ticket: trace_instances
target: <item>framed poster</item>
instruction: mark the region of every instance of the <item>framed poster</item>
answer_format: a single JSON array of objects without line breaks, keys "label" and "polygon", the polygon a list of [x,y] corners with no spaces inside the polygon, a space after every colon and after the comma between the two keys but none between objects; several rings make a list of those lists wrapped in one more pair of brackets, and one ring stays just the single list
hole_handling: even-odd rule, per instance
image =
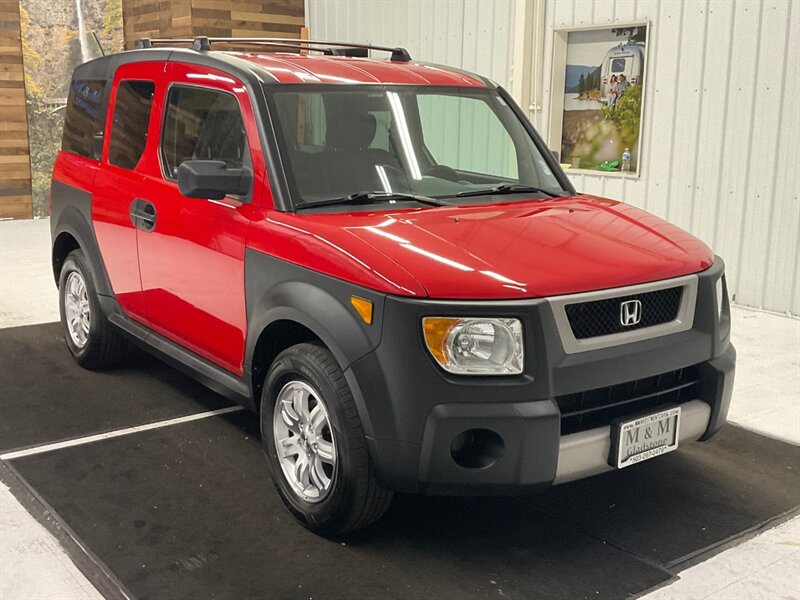
[{"label": "framed poster", "polygon": [[568,168],[637,175],[639,171],[640,133],[642,129],[647,60],[648,24],[643,22],[608,26],[556,31],[553,70],[553,100],[551,104],[551,147],[558,149],[561,161]]}]

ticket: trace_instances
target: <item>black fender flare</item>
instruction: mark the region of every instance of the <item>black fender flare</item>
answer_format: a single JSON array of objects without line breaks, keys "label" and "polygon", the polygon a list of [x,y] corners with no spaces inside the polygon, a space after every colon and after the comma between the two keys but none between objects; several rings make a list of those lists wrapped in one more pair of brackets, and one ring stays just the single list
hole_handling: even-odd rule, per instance
[{"label": "black fender flare", "polygon": [[[366,434],[371,435],[372,429],[369,411],[357,382],[349,368],[355,362],[371,352],[379,345],[381,338],[384,295],[356,286],[253,251],[247,251],[246,274],[248,325],[245,353],[245,373],[253,373],[256,346],[262,334],[271,325],[280,321],[296,322],[310,331],[326,345],[343,371],[351,388]],[[373,318],[371,324],[364,323],[349,301],[353,295],[373,302]]]},{"label": "black fender flare", "polygon": [[[373,302],[373,321],[370,326],[363,322],[348,301],[346,305],[337,296],[309,282],[297,281],[285,281],[273,287],[253,305],[248,301],[248,331],[246,353],[246,365],[252,367],[251,363],[256,344],[262,332],[273,323],[284,320],[297,322],[313,332],[331,351],[342,369],[346,370],[351,364],[373,350],[380,341],[380,325],[374,300],[370,298]],[[366,328],[375,328],[371,332]]]},{"label": "black fender flare", "polygon": [[[256,345],[261,335],[271,324],[281,321],[290,321],[298,323],[313,332],[331,352],[344,373],[351,390],[365,432],[368,437],[375,437],[369,408],[364,400],[364,395],[355,377],[349,368],[351,364],[374,349],[367,336],[355,334],[358,323],[340,302],[325,292],[308,284],[297,282],[280,285],[273,295],[268,295],[262,299],[261,308],[267,308],[259,317],[248,324],[245,373],[252,374],[252,363]],[[314,317],[308,303],[326,298],[325,309],[326,317],[322,319]],[[291,300],[293,305],[272,303],[279,298],[284,301]]]},{"label": "black fender flare", "polygon": [[52,185],[53,205],[53,214],[51,218],[51,235],[52,241],[51,254],[54,276],[58,284],[55,256],[56,243],[61,235],[66,233],[73,237],[85,254],[98,295],[114,297],[113,290],[108,277],[92,224],[91,205],[91,194],[69,185],[54,180]]}]

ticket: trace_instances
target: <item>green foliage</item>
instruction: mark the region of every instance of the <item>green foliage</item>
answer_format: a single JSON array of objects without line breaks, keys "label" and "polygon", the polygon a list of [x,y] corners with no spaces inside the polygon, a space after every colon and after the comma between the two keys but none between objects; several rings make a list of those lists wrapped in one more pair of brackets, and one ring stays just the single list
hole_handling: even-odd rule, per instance
[{"label": "green foliage", "polygon": [[[42,11],[51,8],[72,10],[73,2],[61,2],[51,4],[46,1],[34,3],[30,2],[31,15],[25,6],[21,6],[22,41],[25,72],[34,216],[46,216],[49,212],[50,177],[54,160],[61,145],[64,107],[60,105],[67,94],[71,72],[81,57],[76,32],[71,27],[50,22],[43,18]],[[123,49],[122,14],[121,0],[97,0],[85,14],[90,19],[87,23],[87,31],[97,31],[106,53],[117,52]],[[101,21],[96,17],[99,13],[97,6],[102,7]]]},{"label": "green foliage", "polygon": [[620,135],[623,146],[632,148],[638,145],[641,115],[642,85],[633,85],[628,87],[624,94],[618,98],[615,107],[606,106],[601,109],[601,113],[604,118],[614,123]]},{"label": "green foliage", "polygon": [[582,73],[579,77],[578,86],[577,85],[578,92],[581,97],[595,99],[599,97],[600,83],[600,67],[586,74]]},{"label": "green foliage", "polygon": [[103,20],[101,33],[101,37],[104,45],[104,49],[106,53],[118,52],[123,50],[123,20],[121,0],[106,0],[103,12]]},{"label": "green foliage", "polygon": [[645,26],[639,26],[635,27],[613,28],[612,33],[618,37],[626,37],[629,44],[636,43],[645,43],[647,30]]},{"label": "green foliage", "polygon": [[587,79],[587,91],[600,88],[601,72],[600,66],[599,67],[592,71],[589,75]]},{"label": "green foliage", "polygon": [[32,181],[33,205],[35,216],[46,216],[49,212],[49,199],[50,177],[54,160],[61,143],[61,135],[63,119],[63,111],[47,104],[41,96],[28,93],[28,115]]}]

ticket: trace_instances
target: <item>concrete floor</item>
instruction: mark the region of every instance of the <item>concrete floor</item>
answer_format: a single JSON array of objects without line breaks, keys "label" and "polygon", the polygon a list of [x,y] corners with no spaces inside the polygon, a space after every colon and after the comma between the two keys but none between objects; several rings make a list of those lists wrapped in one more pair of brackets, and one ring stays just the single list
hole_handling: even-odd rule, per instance
[{"label": "concrete floor", "polygon": [[[800,444],[800,320],[739,307],[733,307],[733,338],[739,354],[735,390],[729,420],[763,434]],[[800,517],[763,533],[681,573],[678,581],[649,595],[647,599],[731,598],[800,598]],[[101,596],[73,564],[53,536],[29,515],[5,486],[0,485],[0,600],[97,598]],[[49,220],[0,222],[0,328],[59,320],[57,298],[49,260]],[[0,358],[11,349],[0,348]]]}]

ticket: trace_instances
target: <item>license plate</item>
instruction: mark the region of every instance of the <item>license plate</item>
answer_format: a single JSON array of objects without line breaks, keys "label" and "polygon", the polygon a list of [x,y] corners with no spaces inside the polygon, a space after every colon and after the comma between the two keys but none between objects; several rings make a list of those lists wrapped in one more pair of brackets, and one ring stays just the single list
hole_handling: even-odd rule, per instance
[{"label": "license plate", "polygon": [[625,421],[618,422],[612,426],[612,465],[620,469],[669,452],[677,449],[679,437],[680,407],[674,407],[656,413]]}]

